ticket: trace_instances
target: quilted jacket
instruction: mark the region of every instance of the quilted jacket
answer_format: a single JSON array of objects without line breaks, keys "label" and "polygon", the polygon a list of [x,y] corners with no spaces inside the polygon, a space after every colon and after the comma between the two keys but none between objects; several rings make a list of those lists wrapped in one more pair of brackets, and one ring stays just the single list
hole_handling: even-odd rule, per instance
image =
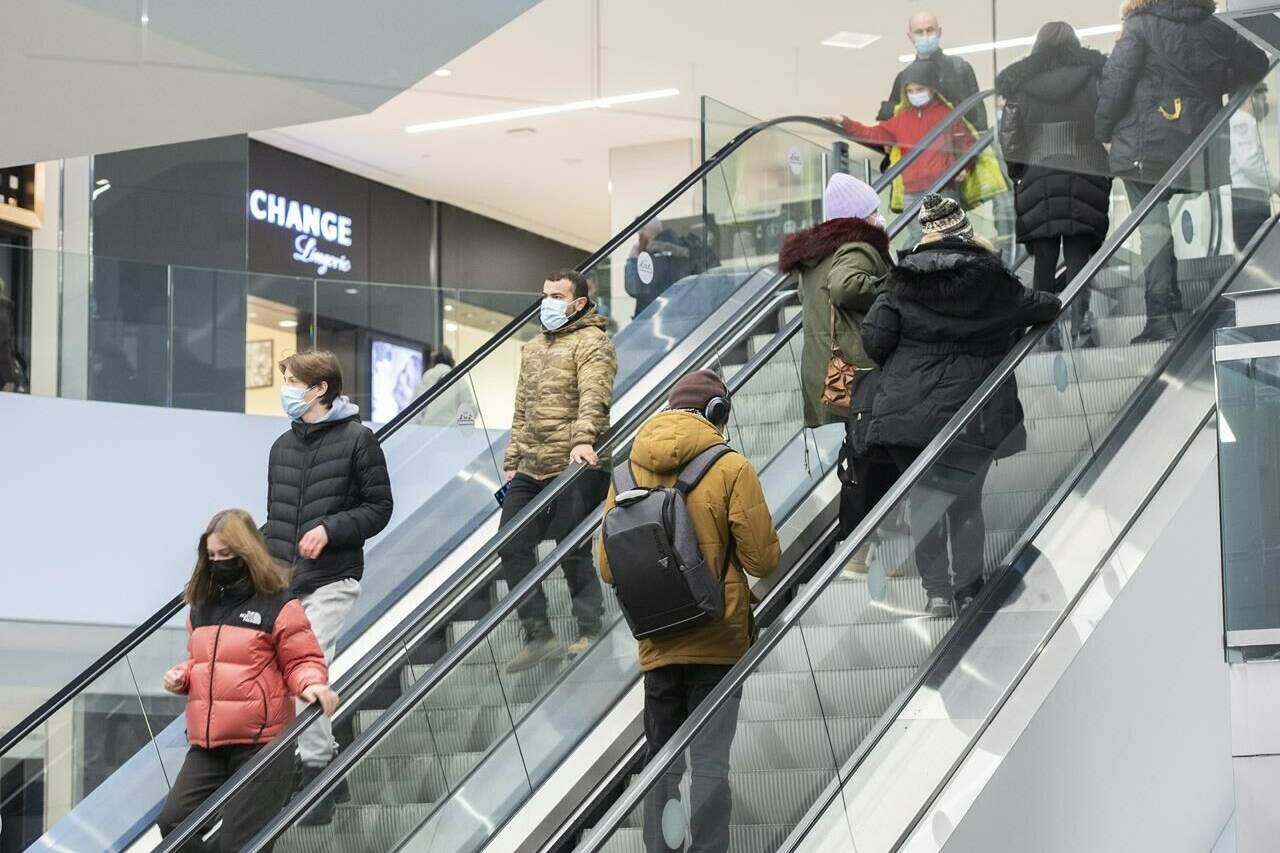
[{"label": "quilted jacket", "polygon": [[295,717],[292,698],[312,684],[328,684],[326,660],[299,601],[286,592],[270,597],[255,597],[246,584],[216,589],[210,601],[192,609],[188,617],[188,659],[178,665],[185,677],[187,736],[192,745],[207,749],[236,744],[267,743]]},{"label": "quilted jacket", "polygon": [[613,343],[606,333],[607,321],[591,305],[558,331],[545,331],[523,346],[510,439],[505,455],[504,470],[515,471],[540,481],[555,477],[568,467],[571,448],[584,444],[594,446],[610,424],[610,412],[617,361]]}]

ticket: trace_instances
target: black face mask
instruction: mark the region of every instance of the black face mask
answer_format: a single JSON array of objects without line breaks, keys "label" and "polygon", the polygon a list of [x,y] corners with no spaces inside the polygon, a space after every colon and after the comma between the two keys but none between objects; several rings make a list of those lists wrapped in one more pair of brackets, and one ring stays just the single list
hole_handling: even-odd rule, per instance
[{"label": "black face mask", "polygon": [[233,585],[242,579],[245,575],[246,568],[243,559],[239,556],[223,560],[209,560],[208,564],[211,581],[217,587],[225,587]]}]

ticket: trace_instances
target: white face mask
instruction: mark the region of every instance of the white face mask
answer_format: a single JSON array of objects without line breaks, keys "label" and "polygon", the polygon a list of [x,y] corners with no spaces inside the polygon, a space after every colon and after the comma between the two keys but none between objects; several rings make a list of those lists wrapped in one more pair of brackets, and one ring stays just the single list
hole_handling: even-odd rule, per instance
[{"label": "white face mask", "polygon": [[930,103],[932,99],[932,92],[909,92],[907,96],[910,103],[913,107],[922,108]]}]

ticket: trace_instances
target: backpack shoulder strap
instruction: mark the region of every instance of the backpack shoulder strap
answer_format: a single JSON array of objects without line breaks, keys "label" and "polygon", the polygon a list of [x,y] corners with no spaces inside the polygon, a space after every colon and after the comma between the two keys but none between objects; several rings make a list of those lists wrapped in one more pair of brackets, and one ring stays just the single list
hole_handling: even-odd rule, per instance
[{"label": "backpack shoulder strap", "polygon": [[735,452],[725,444],[718,444],[703,451],[687,463],[681,471],[676,484],[676,489],[686,495],[693,489],[721,457]]},{"label": "backpack shoulder strap", "polygon": [[638,488],[635,480],[630,461],[627,460],[614,467],[613,480],[616,495]]}]

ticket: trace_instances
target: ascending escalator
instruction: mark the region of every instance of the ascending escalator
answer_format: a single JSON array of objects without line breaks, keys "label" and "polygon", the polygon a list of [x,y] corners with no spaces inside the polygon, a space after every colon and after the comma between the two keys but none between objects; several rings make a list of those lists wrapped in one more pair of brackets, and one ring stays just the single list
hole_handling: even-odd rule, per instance
[{"label": "ascending escalator", "polygon": [[[398,680],[399,696],[391,702],[362,708],[357,696],[354,713],[359,734],[317,781],[296,799],[270,833],[281,835],[276,850],[478,849],[512,816],[640,679],[634,642],[610,598],[608,630],[576,660],[554,660],[528,672],[510,673],[507,666],[522,643],[517,615],[525,599],[543,589],[550,600],[553,626],[564,642],[574,638],[572,603],[558,564],[563,557],[593,540],[600,515],[597,510],[554,549],[525,580],[476,621],[447,617],[445,652],[428,668],[412,667],[397,658],[385,675]],[[756,464],[789,553],[774,598],[787,592],[829,543],[836,488],[832,471],[842,435],[839,426],[813,432],[802,429],[799,383],[799,319],[784,313],[782,332],[753,335],[751,360],[737,368],[723,354],[706,362],[723,368],[736,401],[728,432],[737,448]],[[165,851],[215,812],[239,785],[264,783],[273,758],[264,754],[256,780],[240,776],[166,842]],[[344,782],[351,795],[330,825],[309,826],[308,809]],[[476,572],[486,590],[498,572],[496,559]],[[906,211],[890,228],[899,232],[915,211]],[[961,160],[939,183],[944,185],[968,164]],[[266,751],[283,757],[287,745],[274,744]],[[625,441],[614,449],[615,455],[627,452]],[[988,134],[972,156],[991,142]]]},{"label": "ascending escalator", "polygon": [[[492,565],[509,530],[497,534],[491,496],[501,477],[494,460],[501,456],[504,431],[485,427],[463,437],[455,430],[416,427],[411,421],[444,395],[440,387],[418,401],[380,432],[397,484],[398,513],[392,528],[370,547],[362,609],[343,642],[351,648],[334,666],[343,695],[367,697],[362,713],[388,705],[407,686],[400,681],[419,676],[466,627],[459,615],[483,616],[501,587],[492,583]],[[86,749],[74,739],[60,739],[64,723],[86,699],[102,692],[130,715],[132,728],[100,756],[91,781],[71,784],[63,802],[44,809],[38,848],[123,849],[149,825],[185,750],[177,703],[160,701],[146,689],[181,652],[173,629],[165,627],[181,607],[175,600],[1,741],[0,754],[11,755],[23,748],[46,752],[45,767],[22,788],[27,796],[39,791],[45,780],[66,782],[85,769]],[[776,310],[784,278],[772,274],[767,258],[729,258],[716,267],[677,283],[616,337],[620,365],[615,423],[608,440],[615,443],[662,400],[669,382],[696,364],[724,362],[717,354],[754,332],[763,335],[778,327]],[[739,136],[587,262],[586,268],[610,258],[644,224],[672,209],[687,208],[708,180],[729,181],[724,172],[777,122],[763,124]],[[501,349],[534,331],[532,308],[462,364],[449,381],[477,384],[483,368],[511,355]],[[804,168],[804,185],[795,187],[786,212],[819,218],[821,179]],[[511,526],[515,528],[546,508],[581,473],[575,468]],[[741,203],[743,175],[738,171],[728,198]],[[718,211],[717,224],[733,230],[733,211]],[[357,731],[369,714],[349,716]],[[494,415],[480,411],[481,426]],[[881,179],[885,187],[900,168]]]},{"label": "ascending escalator", "polygon": [[[1253,252],[1277,239],[1270,221],[1240,255],[1185,254],[1177,261],[1185,310],[1174,341],[1130,344],[1142,325],[1144,271],[1137,254],[1121,250],[1164,200],[1148,200],[1135,209],[1066,291],[1063,318],[1091,287],[1101,341],[1099,348],[1045,353],[1039,348],[1049,329],[1034,330],[1017,346],[882,501],[803,587],[779,618],[692,718],[610,805],[609,788],[622,783],[624,771],[605,779],[579,809],[579,820],[542,850],[645,851],[645,822],[677,849],[693,823],[727,821],[731,851],[781,851],[812,849],[874,851],[903,849],[918,828],[933,850],[946,835],[923,821],[1036,658],[1037,650],[1064,621],[1106,562],[1112,543],[1143,504],[1137,498],[1124,515],[1099,517],[1086,491],[1143,476],[1142,495],[1151,494],[1204,422],[1212,397],[1188,382],[1192,370],[1212,378],[1209,349],[1213,327],[1229,317],[1218,297],[1250,268]],[[959,618],[927,618],[913,550],[922,537],[947,523],[944,512],[962,498],[978,498],[981,510],[951,524],[986,521],[985,590]],[[698,812],[677,761],[730,737],[731,810]],[[1036,573],[1045,556],[1037,536],[1062,511],[1088,521],[1090,557],[1065,571]],[[1020,399],[1026,427],[993,451],[966,440],[973,424],[996,414],[1011,389]],[[1248,95],[1236,96],[1156,187],[1161,192],[1204,166],[1211,140]],[[864,580],[843,573],[857,548],[875,544],[871,570]],[[893,523],[898,511],[906,508],[908,530]],[[1058,320],[1059,339],[1069,342],[1065,320]],[[979,756],[985,768],[1000,757]],[[993,463],[985,482],[978,473]]]}]

